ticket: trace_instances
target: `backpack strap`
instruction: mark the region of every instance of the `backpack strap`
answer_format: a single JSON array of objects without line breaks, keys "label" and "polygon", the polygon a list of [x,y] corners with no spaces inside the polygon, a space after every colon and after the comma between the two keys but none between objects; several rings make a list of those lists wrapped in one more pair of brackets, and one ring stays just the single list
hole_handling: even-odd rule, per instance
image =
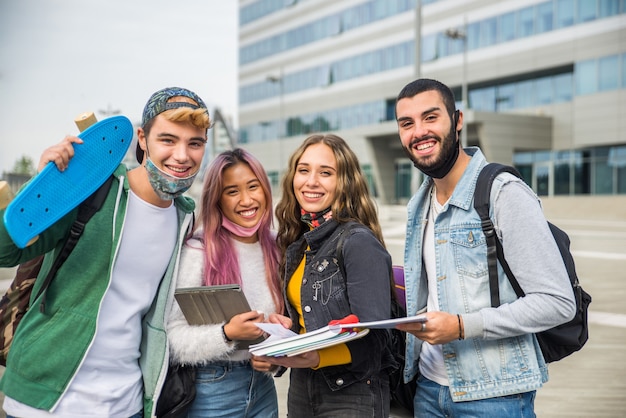
[{"label": "backpack strap", "polygon": [[346,279],[345,265],[343,259],[343,248],[346,237],[350,230],[360,228],[358,227],[367,228],[362,225],[355,223],[350,222],[346,224],[340,233],[338,238],[336,250],[337,260],[338,265],[343,278]]},{"label": "backpack strap", "polygon": [[500,305],[498,277],[497,270],[497,260],[501,264],[510,282],[518,297],[525,296],[523,292],[504,257],[503,249],[500,241],[497,236],[493,223],[489,215],[491,189],[494,179],[501,173],[508,172],[521,179],[521,174],[513,167],[497,163],[490,163],[483,167],[480,173],[476,184],[474,196],[474,207],[481,219],[481,226],[486,238],[491,304],[492,308]]},{"label": "backpack strap", "polygon": [[57,271],[66,260],[74,248],[82,234],[86,224],[89,220],[102,206],[107,196],[113,180],[113,176],[110,176],[95,192],[79,205],[77,218],[72,225],[68,236],[61,250],[33,300],[36,300],[39,296],[44,295],[40,304],[40,312],[45,313],[45,294],[49,285]]},{"label": "backpack strap", "polygon": [[[345,267],[343,259],[343,250],[344,242],[349,231],[356,229],[365,229],[369,231],[369,228],[357,222],[348,222],[340,233],[337,243],[336,251],[337,261],[342,276],[346,281],[346,276]],[[400,308],[404,313],[404,308],[398,300],[398,296],[395,289],[396,285],[394,277],[393,265],[390,274],[391,299],[392,301],[392,312],[395,316]],[[401,317],[406,316],[406,314],[400,314],[395,317]]]}]

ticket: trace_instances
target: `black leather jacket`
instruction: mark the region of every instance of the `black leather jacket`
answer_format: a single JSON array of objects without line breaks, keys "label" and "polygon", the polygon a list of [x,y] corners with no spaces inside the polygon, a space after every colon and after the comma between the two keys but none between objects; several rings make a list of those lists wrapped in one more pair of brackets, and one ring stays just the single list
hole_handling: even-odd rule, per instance
[{"label": "black leather jacket", "polygon": [[[390,291],[391,256],[367,227],[351,228],[345,231],[346,236],[343,245],[343,260],[347,278],[343,278],[338,264],[337,253],[337,245],[340,234],[349,224],[340,224],[333,219],[302,235],[300,239],[289,246],[286,255],[286,277],[291,278],[306,251],[306,263],[301,289],[301,303],[305,326],[308,332],[326,326],[332,319],[340,319],[350,314],[355,314],[361,322],[391,318]],[[331,389],[336,390],[380,373],[396,366],[390,350],[390,338],[388,330],[371,330],[367,336],[347,343],[352,359],[351,364],[326,367],[319,369]],[[298,333],[300,329],[297,310],[287,302],[287,313],[293,320],[293,330]],[[286,301],[287,282],[284,288]]]}]

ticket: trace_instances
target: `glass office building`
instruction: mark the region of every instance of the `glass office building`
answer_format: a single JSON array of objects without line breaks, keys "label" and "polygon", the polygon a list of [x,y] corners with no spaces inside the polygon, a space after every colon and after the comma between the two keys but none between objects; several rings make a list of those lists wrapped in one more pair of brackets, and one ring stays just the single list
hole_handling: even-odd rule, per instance
[{"label": "glass office building", "polygon": [[412,195],[420,176],[401,150],[394,115],[395,97],[403,86],[417,77],[435,78],[451,86],[465,116],[467,146],[479,145],[489,160],[514,164],[539,195],[626,194],[626,79],[626,0],[430,0],[240,0],[239,61],[239,143],[261,159],[276,186],[291,152],[306,136],[316,132],[334,132],[345,138],[357,153],[376,196],[383,203],[403,203]]}]

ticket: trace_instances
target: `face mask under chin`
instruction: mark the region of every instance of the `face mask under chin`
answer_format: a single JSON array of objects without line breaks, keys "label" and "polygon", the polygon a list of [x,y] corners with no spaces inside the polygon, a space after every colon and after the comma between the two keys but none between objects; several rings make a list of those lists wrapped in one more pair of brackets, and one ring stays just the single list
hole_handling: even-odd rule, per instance
[{"label": "face mask under chin", "polygon": [[441,159],[434,167],[426,167],[418,161],[406,147],[403,147],[405,153],[413,162],[414,166],[428,176],[434,178],[439,179],[445,177],[451,170],[458,158],[459,154],[459,143],[458,134],[454,129],[457,123],[455,123],[448,134],[441,142],[442,148]]},{"label": "face mask under chin", "polygon": [[416,167],[421,170],[425,174],[436,179],[440,179],[446,176],[451,170],[459,156],[459,145],[457,140],[455,140],[451,149],[446,151],[445,159],[436,167],[432,168]]},{"label": "face mask under chin", "polygon": [[183,178],[179,178],[171,175],[158,168],[151,160],[149,157],[146,157],[146,162],[145,167],[148,174],[149,181],[153,189],[160,199],[165,200],[172,200],[186,192],[191,186],[198,172],[197,172],[190,176]]}]

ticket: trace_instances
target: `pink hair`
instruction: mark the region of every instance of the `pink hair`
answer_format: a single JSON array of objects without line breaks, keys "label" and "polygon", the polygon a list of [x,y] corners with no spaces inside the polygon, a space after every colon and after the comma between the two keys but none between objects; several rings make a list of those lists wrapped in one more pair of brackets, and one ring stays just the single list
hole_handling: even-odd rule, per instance
[{"label": "pink hair", "polygon": [[271,292],[273,300],[279,313],[283,313],[283,305],[278,270],[280,253],[274,235],[271,230],[273,222],[271,186],[265,170],[257,159],[245,150],[238,148],[231,151],[222,152],[211,163],[206,171],[201,200],[200,224],[204,229],[203,233],[205,266],[204,279],[204,285],[242,284],[238,257],[230,237],[230,233],[222,227],[222,212],[219,204],[223,189],[223,174],[225,170],[237,164],[247,164],[259,181],[264,192],[266,203],[266,211],[261,220],[261,225],[258,230],[258,236],[264,257],[267,284]]}]

